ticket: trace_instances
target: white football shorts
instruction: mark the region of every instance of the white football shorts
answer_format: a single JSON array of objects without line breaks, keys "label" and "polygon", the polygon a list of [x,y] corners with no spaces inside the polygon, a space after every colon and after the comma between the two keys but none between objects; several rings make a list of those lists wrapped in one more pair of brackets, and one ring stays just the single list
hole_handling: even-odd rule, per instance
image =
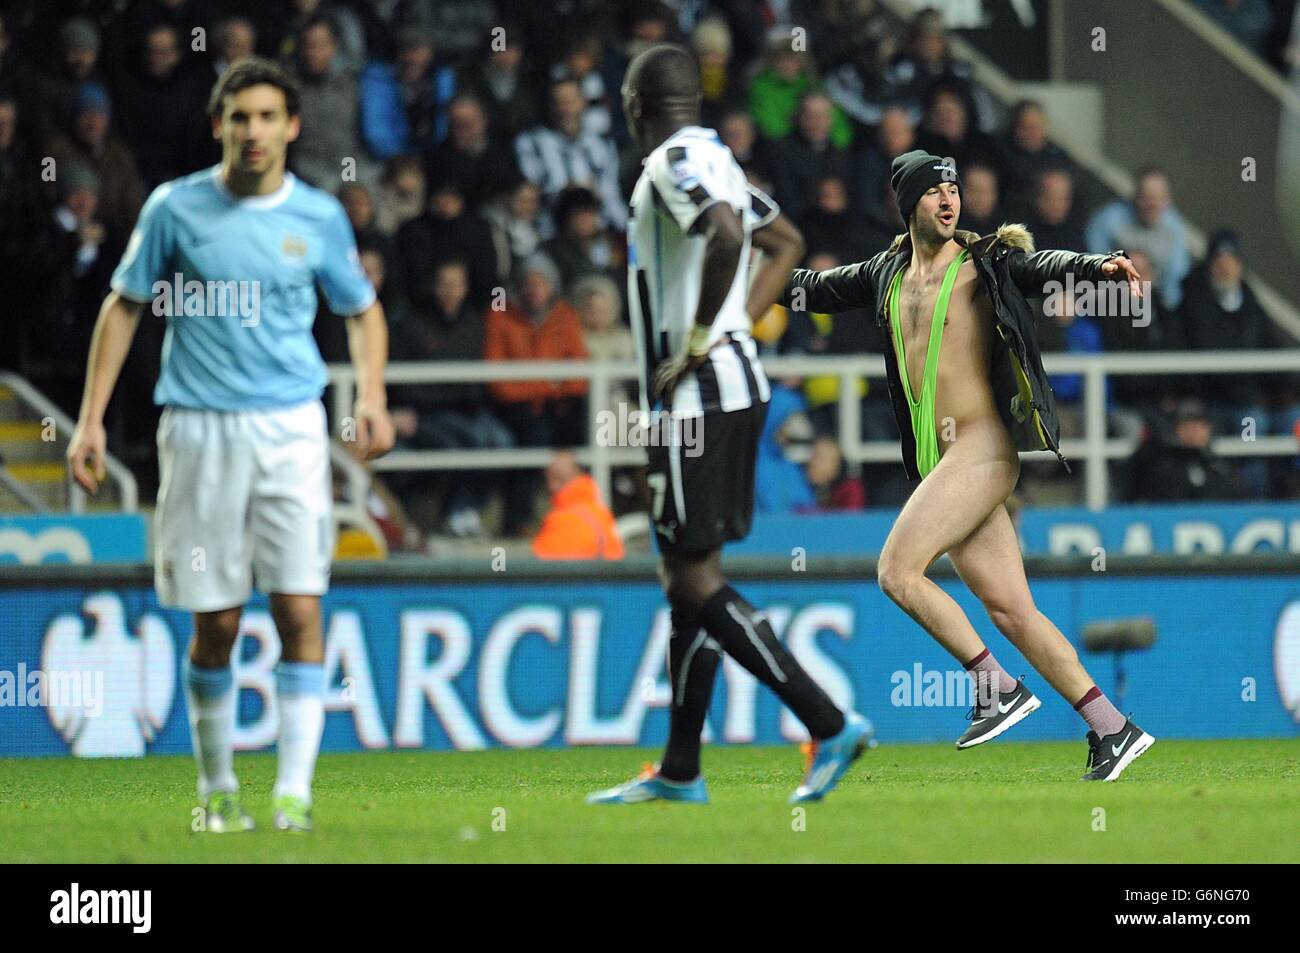
[{"label": "white football shorts", "polygon": [[317,399],[283,409],[230,412],[169,407],[162,413],[158,433],[160,481],[154,524],[155,585],[161,604],[198,613],[243,606],[251,595],[254,577],[261,592],[318,595],[327,591],[334,539],[331,511],[332,488],[327,427],[323,405]]}]

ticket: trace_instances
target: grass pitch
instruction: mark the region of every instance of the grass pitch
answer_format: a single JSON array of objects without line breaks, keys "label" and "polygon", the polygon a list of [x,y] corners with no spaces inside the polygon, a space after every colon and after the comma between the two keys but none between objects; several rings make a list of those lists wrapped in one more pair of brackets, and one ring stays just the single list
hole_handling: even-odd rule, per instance
[{"label": "grass pitch", "polygon": [[792,747],[706,747],[704,756],[712,803],[707,806],[657,804],[591,808],[582,801],[586,792],[624,780],[659,752],[624,749],[490,751],[473,753],[379,752],[322,755],[317,775],[314,835],[285,835],[271,829],[269,800],[276,762],[270,753],[236,757],[246,805],[260,825],[254,834],[217,836],[190,833],[195,768],[190,757],[152,757],[141,760],[0,759],[0,862],[935,862],[1300,862],[1300,741],[1160,741],[1115,784],[1082,783],[1086,749],[1081,743],[995,743],[961,753],[947,745],[889,745],[867,752],[828,800],[797,812],[785,802],[799,778],[799,751]]}]

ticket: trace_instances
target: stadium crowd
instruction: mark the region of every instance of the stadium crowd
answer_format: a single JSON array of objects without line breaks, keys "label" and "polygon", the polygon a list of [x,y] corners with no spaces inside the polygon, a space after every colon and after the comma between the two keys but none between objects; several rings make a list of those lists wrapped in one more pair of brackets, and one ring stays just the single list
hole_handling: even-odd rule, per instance
[{"label": "stadium crowd", "polygon": [[[620,109],[619,83],[629,58],[654,41],[683,41],[699,58],[704,91],[703,123],[716,128],[754,182],[777,199],[806,235],[808,267],[823,269],[869,257],[903,230],[887,182],[891,157],[916,146],[955,159],[963,181],[961,228],[985,233],[1008,221],[1026,222],[1039,247],[1091,251],[1126,248],[1154,289],[1153,319],[1147,327],[1097,317],[1067,300],[1046,311],[1040,329],[1046,351],[1089,352],[1273,347],[1287,345],[1242,279],[1253,238],[1219,230],[1200,262],[1190,252],[1175,183],[1156,165],[1139,170],[1132,199],[1105,194],[1054,142],[1045,108],[1024,100],[1004,114],[951,49],[941,15],[929,9],[902,23],[874,0],[720,0],[673,5],[601,0],[116,0],[19,1],[0,5],[0,288],[11,312],[2,365],[20,370],[75,415],[91,327],[143,200],[157,184],[217,162],[205,106],[213,81],[229,64],[256,53],[289,65],[302,82],[302,133],[289,154],[294,174],[339,196],[354,227],[363,263],[387,308],[394,360],[623,359],[634,352],[624,313],[626,200],[640,167]],[[1271,376],[1114,378],[1107,396],[1112,432],[1142,439],[1121,483],[1129,500],[1167,500],[1294,496],[1300,488],[1295,459],[1221,461],[1209,449],[1212,435],[1237,432],[1249,416],[1262,433],[1293,433],[1300,413],[1295,379]],[[572,446],[588,443],[585,381],[393,386],[389,397],[402,446],[426,449]],[[760,466],[759,508],[788,511],[898,504],[901,468],[847,468],[836,442],[836,378],[779,382]],[[477,535],[489,495],[504,494],[503,533],[526,533],[542,478],[513,472],[430,480],[426,473],[388,480],[403,501],[436,485],[436,518],[455,534]],[[154,473],[152,392],[163,328],[144,321],[114,409],[110,444],[148,484]],[[880,349],[871,316],[774,312],[754,332],[769,354],[856,354]],[[895,439],[883,382],[859,384],[863,438]],[[1068,437],[1080,432],[1081,379],[1054,378]],[[1242,43],[1263,43],[1269,6],[1261,1],[1236,5]],[[346,358],[342,322],[323,314],[317,336],[327,361]],[[794,442],[812,451],[806,466],[788,459]],[[806,27],[806,45],[791,42],[793,25]],[[614,507],[635,506],[634,487]]]}]

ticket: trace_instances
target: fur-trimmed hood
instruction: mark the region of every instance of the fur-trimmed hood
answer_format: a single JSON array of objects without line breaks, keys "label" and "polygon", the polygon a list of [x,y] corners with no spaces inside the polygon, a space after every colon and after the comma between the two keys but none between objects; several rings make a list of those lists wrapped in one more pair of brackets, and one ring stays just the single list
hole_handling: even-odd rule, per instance
[{"label": "fur-trimmed hood", "polygon": [[[1031,254],[1035,249],[1032,234],[1024,224],[1003,223],[993,235],[980,237],[977,233],[964,230],[957,230],[953,237],[959,244],[985,254],[995,245],[999,244]],[[905,243],[910,243],[910,235],[906,232],[896,236],[886,252],[891,255],[901,250]],[[985,243],[985,247],[975,248],[981,243]]]}]

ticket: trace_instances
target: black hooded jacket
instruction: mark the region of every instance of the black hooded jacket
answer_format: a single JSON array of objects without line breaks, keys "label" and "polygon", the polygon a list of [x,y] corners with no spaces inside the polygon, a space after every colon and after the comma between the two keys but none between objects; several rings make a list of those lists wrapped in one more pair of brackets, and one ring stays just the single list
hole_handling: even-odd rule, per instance
[{"label": "black hooded jacket", "polygon": [[[1043,295],[1047,282],[1064,282],[1071,271],[1075,281],[1107,281],[1100,268],[1107,260],[1125,254],[1121,251],[1096,256],[1063,251],[1034,251],[1030,233],[1021,225],[1003,225],[993,234],[982,238],[970,231],[957,231],[954,240],[971,251],[971,258],[996,314],[998,338],[991,364],[991,385],[1001,415],[1018,450],[1051,450],[1064,462],[1059,450],[1060,428],[1054,396],[1043,367],[1034,326],[1034,312],[1025,297]],[[911,261],[911,240],[906,234],[896,237],[889,249],[861,262],[826,271],[795,270],[781,304],[817,313],[834,313],[860,307],[874,312],[887,367],[888,387],[902,443],[904,465],[909,479],[918,479],[915,439],[885,310],[886,290],[895,275]],[[794,301],[797,290],[802,290],[802,301]]]}]

